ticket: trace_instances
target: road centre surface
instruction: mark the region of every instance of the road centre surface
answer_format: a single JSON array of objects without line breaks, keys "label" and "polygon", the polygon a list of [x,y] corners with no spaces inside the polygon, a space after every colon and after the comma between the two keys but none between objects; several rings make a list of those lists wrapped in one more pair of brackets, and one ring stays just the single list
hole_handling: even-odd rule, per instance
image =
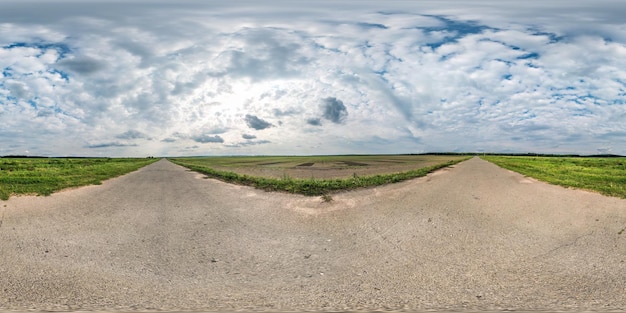
[{"label": "road centre surface", "polygon": [[48,197],[16,197],[0,203],[0,310],[298,310],[466,310],[624,310],[626,299],[626,200],[544,184],[476,158],[425,177],[397,184],[333,195],[334,202],[324,203],[320,198],[262,191],[209,179],[164,160],[100,185],[61,192]]}]

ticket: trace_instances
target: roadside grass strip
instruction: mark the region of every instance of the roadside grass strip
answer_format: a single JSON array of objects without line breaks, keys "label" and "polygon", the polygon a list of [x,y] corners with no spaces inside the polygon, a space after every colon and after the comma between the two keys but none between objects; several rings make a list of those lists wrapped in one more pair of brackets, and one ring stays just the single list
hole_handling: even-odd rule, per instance
[{"label": "roadside grass strip", "polygon": [[325,179],[296,179],[286,176],[279,179],[245,175],[227,171],[216,170],[211,167],[211,162],[210,158],[174,158],[169,160],[176,164],[180,165],[213,178],[226,182],[255,187],[255,188],[267,191],[280,191],[305,195],[308,196],[320,196],[335,192],[343,191],[376,186],[404,181],[410,179],[424,176],[436,170],[454,165],[470,158],[469,157],[442,163],[437,165],[420,168],[404,172],[374,175],[368,176],[356,176],[349,178]]},{"label": "roadside grass strip", "polygon": [[158,160],[159,159],[126,159],[92,158],[36,158],[0,158],[0,200],[8,200],[11,195],[49,195],[56,191],[68,188],[96,184],[100,184],[104,180],[134,171]]},{"label": "roadside grass strip", "polygon": [[497,156],[483,156],[482,158],[499,166],[542,181],[557,185],[599,192],[604,195],[618,197],[626,199],[626,158],[569,157],[519,157]]}]

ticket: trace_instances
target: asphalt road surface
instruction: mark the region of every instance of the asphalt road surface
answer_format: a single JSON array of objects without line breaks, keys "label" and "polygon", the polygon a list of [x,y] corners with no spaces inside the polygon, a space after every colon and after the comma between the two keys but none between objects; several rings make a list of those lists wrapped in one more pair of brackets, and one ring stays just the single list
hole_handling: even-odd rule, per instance
[{"label": "asphalt road surface", "polygon": [[0,203],[0,310],[266,310],[270,311],[343,310],[626,310],[626,200],[541,183],[475,158],[425,177],[397,184],[333,195],[334,201],[325,204],[321,199],[280,193],[270,193],[208,179],[164,160],[100,185],[65,191],[46,197],[15,197]]}]

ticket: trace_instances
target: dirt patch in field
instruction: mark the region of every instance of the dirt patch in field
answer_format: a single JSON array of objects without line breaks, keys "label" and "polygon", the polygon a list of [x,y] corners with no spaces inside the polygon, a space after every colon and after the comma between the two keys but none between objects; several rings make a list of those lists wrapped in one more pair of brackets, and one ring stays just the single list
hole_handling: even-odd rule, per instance
[{"label": "dirt patch in field", "polygon": [[362,163],[351,161],[344,161],[341,163],[343,163],[348,166],[369,166],[369,164]]},{"label": "dirt patch in field", "polygon": [[229,166],[211,166],[217,170],[229,171],[247,175],[273,178],[277,178],[320,179],[347,178],[357,176],[365,176],[403,172],[443,163],[460,158],[455,156],[409,156],[371,157],[364,157],[361,159],[353,157],[348,157],[344,160],[338,159],[330,161],[308,162],[266,162],[253,165]]},{"label": "dirt patch in field", "polygon": [[263,166],[274,165],[283,163],[285,162],[268,162],[266,163],[260,163],[259,165]]}]

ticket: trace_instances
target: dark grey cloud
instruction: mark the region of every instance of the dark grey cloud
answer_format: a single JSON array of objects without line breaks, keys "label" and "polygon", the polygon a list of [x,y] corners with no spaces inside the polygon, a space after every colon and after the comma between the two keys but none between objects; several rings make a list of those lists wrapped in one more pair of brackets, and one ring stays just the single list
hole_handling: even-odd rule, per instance
[{"label": "dark grey cloud", "polygon": [[128,131],[123,133],[116,136],[116,138],[121,139],[149,139],[151,138],[147,135],[139,131],[135,130],[130,130]]},{"label": "dark grey cloud", "polygon": [[208,134],[222,134],[226,133],[229,129],[230,128],[215,126],[217,127],[206,127],[206,124],[205,127],[202,128],[202,132]]},{"label": "dark grey cloud", "polygon": [[178,140],[174,138],[169,137],[171,138],[166,138],[161,140],[161,142],[172,143],[172,142],[176,142]]},{"label": "dark grey cloud", "polygon": [[375,23],[360,22],[356,25],[365,29],[388,29],[388,27],[386,25]]},{"label": "dark grey cloud", "polygon": [[278,117],[289,116],[297,115],[297,114],[301,113],[301,110],[297,110],[293,108],[290,108],[285,110],[279,109],[273,109],[272,111],[274,115],[274,116]]},{"label": "dark grey cloud", "polygon": [[175,87],[170,94],[174,95],[183,95],[194,90],[203,84],[208,78],[208,76],[201,73],[199,73],[189,78],[191,80],[182,82],[180,81],[176,82]]},{"label": "dark grey cloud", "polygon": [[105,66],[102,62],[89,57],[80,57],[72,59],[64,59],[58,62],[58,66],[65,70],[76,73],[81,74],[87,75],[92,74],[101,70],[105,68]]},{"label": "dark grey cloud", "polygon": [[333,97],[329,97],[322,100],[323,118],[327,119],[334,123],[340,123],[344,122],[348,115],[347,109],[341,100]]},{"label": "dark grey cloud", "polygon": [[87,145],[86,148],[95,149],[100,148],[119,147],[130,147],[137,146],[137,144],[128,144],[117,142],[111,142],[107,143],[103,143]]},{"label": "dark grey cloud", "polygon": [[[197,133],[210,134],[217,135],[226,133],[230,128],[226,127],[218,126],[212,126],[213,123],[208,123],[203,125],[195,131]],[[186,136],[186,135],[177,132],[172,135],[173,136],[182,138]]]},{"label": "dark grey cloud", "polygon": [[26,86],[22,83],[8,83],[10,84],[6,84],[6,86],[9,91],[11,95],[19,99],[27,97],[28,93],[28,90]]},{"label": "dark grey cloud", "polygon": [[179,132],[173,132],[171,136],[175,138],[181,139],[185,139],[190,137],[186,134]]},{"label": "dark grey cloud", "polygon": [[136,39],[116,39],[116,44],[121,48],[136,56],[141,58],[141,67],[145,67],[149,65],[149,61],[154,57],[153,52],[150,48],[144,45],[137,42]]},{"label": "dark grey cloud", "polygon": [[250,140],[252,139],[256,139],[257,137],[255,135],[247,134],[243,134],[242,137],[244,139]]},{"label": "dark grey cloud", "polygon": [[223,143],[224,139],[218,135],[210,136],[212,135],[203,134],[201,135],[191,136],[191,139],[197,142],[202,143]]},{"label": "dark grey cloud", "polygon": [[253,115],[247,114],[245,117],[246,124],[251,128],[258,130],[260,130],[268,128],[273,126],[272,124],[268,122]]},{"label": "dark grey cloud", "polygon": [[314,126],[320,126],[322,125],[321,120],[320,118],[310,118],[306,120],[307,124]]}]

